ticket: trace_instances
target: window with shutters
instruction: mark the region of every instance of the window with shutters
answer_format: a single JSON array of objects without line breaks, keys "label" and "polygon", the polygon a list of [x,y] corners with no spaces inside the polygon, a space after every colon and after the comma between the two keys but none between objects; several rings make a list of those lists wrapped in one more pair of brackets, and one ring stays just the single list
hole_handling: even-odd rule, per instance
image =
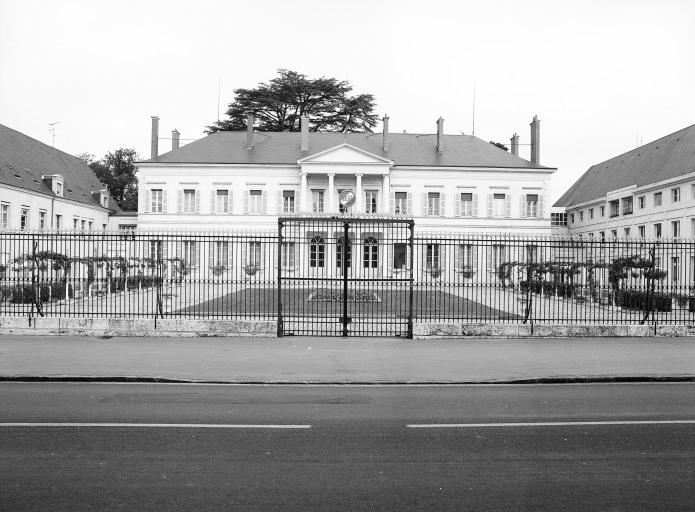
[{"label": "window with shutters", "polygon": [[427,244],[426,249],[426,267],[428,270],[440,268],[440,244]]},{"label": "window with shutters", "polygon": [[324,190],[312,190],[312,211],[316,213],[320,213],[324,211]]},{"label": "window with shutters", "polygon": [[282,193],[282,213],[295,213],[295,192],[290,190],[284,190]]},{"label": "window with shutters", "polygon": [[251,214],[257,214],[262,213],[262,200],[263,190],[249,190],[249,197],[248,212]]},{"label": "window with shutters", "polygon": [[163,213],[163,189],[151,189],[151,206],[150,210],[154,213]]},{"label": "window with shutters", "polygon": [[440,215],[440,192],[427,192],[427,216],[436,216]]},{"label": "window with shutters", "polygon": [[473,216],[473,193],[460,193],[460,216]]},{"label": "window with shutters", "polygon": [[363,249],[363,268],[378,268],[378,244],[377,240],[373,237],[369,237],[364,240]]},{"label": "window with shutters", "polygon": [[493,204],[492,213],[494,217],[502,217],[506,216],[506,194],[502,193],[494,193],[493,196]]},{"label": "window with shutters", "polygon": [[407,245],[403,243],[398,244],[394,244],[393,249],[393,268],[396,270],[403,270],[408,267],[407,252]]},{"label": "window with shutters", "polygon": [[371,190],[367,190],[369,191],[365,191],[365,213],[377,213],[377,191]]},{"label": "window with shutters", "polygon": [[408,214],[407,201],[408,197],[408,192],[395,192],[394,197],[394,214],[400,215],[404,215]]},{"label": "window with shutters", "polygon": [[149,254],[150,258],[156,262],[162,259],[163,252],[162,251],[162,240],[150,240],[150,249]]},{"label": "window with shutters", "polygon": [[474,259],[474,246],[470,244],[459,244],[457,248],[458,252],[458,266],[457,270],[468,272],[474,271],[473,257]]},{"label": "window with shutters", "polygon": [[216,202],[216,212],[221,213],[229,213],[230,209],[229,198],[229,191],[225,189],[217,189],[215,198]]},{"label": "window with shutters", "polygon": [[310,267],[315,268],[323,268],[325,265],[325,242],[323,238],[319,236],[316,236],[312,238],[310,245]]},{"label": "window with shutters", "polygon": [[195,213],[196,209],[195,206],[196,206],[195,202],[196,198],[196,191],[192,189],[184,189],[183,194],[183,213]]},{"label": "window with shutters", "polygon": [[281,260],[282,268],[287,270],[294,269],[295,265],[295,242],[282,242],[282,255]]},{"label": "window with shutters", "polygon": [[9,203],[2,203],[0,206],[0,228],[5,229],[9,228],[9,211],[10,207]]},{"label": "window with shutters", "polygon": [[251,266],[253,267],[260,268],[262,263],[262,249],[261,242],[248,242],[248,249],[247,266]]},{"label": "window with shutters", "polygon": [[526,194],[526,217],[538,217],[538,194]]},{"label": "window with shutters", "polygon": [[681,194],[680,187],[671,189],[671,195],[672,203],[675,203],[680,202]]},{"label": "window with shutters", "polygon": [[228,263],[229,250],[229,246],[227,242],[223,241],[216,241],[213,250],[213,265],[219,267],[226,267]]}]

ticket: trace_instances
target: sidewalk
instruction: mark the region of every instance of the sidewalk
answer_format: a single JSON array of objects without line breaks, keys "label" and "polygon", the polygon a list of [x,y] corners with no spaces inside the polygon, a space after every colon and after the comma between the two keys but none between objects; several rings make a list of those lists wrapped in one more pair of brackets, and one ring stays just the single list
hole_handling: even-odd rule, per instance
[{"label": "sidewalk", "polygon": [[580,338],[558,339],[481,339],[418,341],[396,339],[342,338],[121,338],[103,339],[80,336],[6,336],[0,336],[0,378],[41,377],[164,379],[201,382],[300,383],[449,383],[506,382],[545,379],[568,379],[695,378],[695,338]]}]

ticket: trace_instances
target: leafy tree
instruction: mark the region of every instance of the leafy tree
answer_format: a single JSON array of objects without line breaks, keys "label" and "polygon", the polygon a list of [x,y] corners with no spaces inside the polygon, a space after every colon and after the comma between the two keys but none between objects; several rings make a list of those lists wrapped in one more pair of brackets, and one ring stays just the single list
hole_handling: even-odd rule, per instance
[{"label": "leafy tree", "polygon": [[498,142],[490,141],[489,142],[490,144],[495,146],[505,151],[508,151],[509,148],[503,144]]},{"label": "leafy tree", "polygon": [[[88,165],[93,170],[100,181],[105,184],[111,196],[124,211],[136,211],[138,195],[136,171],[135,162],[139,159],[135,149],[121,148],[113,152],[110,152],[99,161],[91,161]],[[90,156],[84,153],[81,157],[85,155]]]},{"label": "leafy tree", "polygon": [[371,132],[378,120],[374,111],[374,97],[370,94],[362,94],[351,96],[352,87],[349,82],[323,77],[312,79],[302,74],[285,69],[279,69],[277,77],[252,89],[239,88],[234,91],[235,99],[226,112],[230,119],[217,122],[207,127],[206,134],[222,130],[246,130],[246,111],[253,111],[259,131],[300,131],[300,116],[309,116],[311,131],[343,132]]}]

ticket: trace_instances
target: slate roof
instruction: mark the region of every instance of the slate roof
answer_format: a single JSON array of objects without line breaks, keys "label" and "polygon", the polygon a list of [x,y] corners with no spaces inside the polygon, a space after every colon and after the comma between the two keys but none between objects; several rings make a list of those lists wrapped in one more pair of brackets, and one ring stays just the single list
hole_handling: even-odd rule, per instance
[{"label": "slate roof", "polygon": [[246,131],[222,131],[217,132],[170,152],[158,156],[142,163],[263,164],[287,164],[296,165],[297,160],[345,143],[395,162],[395,166],[418,166],[485,167],[538,169],[555,169],[530,163],[472,135],[444,135],[444,150],[441,154],[436,151],[436,134],[389,133],[388,138],[388,151],[384,152],[382,148],[382,133],[342,133],[310,132],[309,137],[309,151],[300,151],[301,137],[300,132],[255,132],[254,137],[254,148],[250,151],[246,149]]},{"label": "slate roof", "polygon": [[695,171],[695,124],[683,129],[593,166],[586,171],[555,204],[556,207],[568,207],[604,197],[606,192],[634,185],[638,187],[673,178]]},{"label": "slate roof", "polygon": [[[51,188],[46,182],[42,180],[42,175],[62,174],[64,178],[64,198],[70,199],[85,204],[100,206],[98,194],[92,194],[92,191],[98,191],[106,188],[98,179],[91,169],[83,161],[76,157],[54,148],[4,125],[0,124],[0,183],[9,185],[34,192],[53,195]],[[116,205],[111,209],[119,209]]]}]

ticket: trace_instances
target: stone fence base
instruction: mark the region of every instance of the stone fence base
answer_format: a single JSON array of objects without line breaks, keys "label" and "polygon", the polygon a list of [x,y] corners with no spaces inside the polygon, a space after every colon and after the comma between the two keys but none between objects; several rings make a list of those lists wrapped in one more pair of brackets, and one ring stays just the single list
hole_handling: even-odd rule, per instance
[{"label": "stone fence base", "polygon": [[[276,337],[277,325],[274,320],[165,319],[87,318],[27,317],[0,317],[0,335],[74,335],[142,337],[149,336],[166,337],[231,336]],[[695,325],[644,325],[608,325],[536,324],[532,326],[523,324],[490,324],[415,322],[414,327],[414,339],[433,339],[479,337],[512,338],[585,337],[671,337],[695,336]]]}]

